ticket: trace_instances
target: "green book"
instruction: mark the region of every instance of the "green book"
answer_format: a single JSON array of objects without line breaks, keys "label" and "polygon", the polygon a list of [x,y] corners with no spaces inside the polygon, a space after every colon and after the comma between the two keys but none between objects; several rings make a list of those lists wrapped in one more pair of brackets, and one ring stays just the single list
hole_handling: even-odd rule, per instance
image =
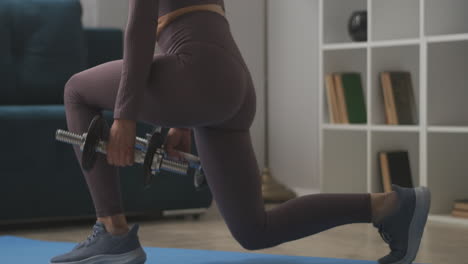
[{"label": "green book", "polygon": [[341,73],[341,77],[342,87],[344,94],[347,113],[348,119],[350,123],[358,124],[367,123],[366,107],[360,73],[347,72],[349,73]]}]

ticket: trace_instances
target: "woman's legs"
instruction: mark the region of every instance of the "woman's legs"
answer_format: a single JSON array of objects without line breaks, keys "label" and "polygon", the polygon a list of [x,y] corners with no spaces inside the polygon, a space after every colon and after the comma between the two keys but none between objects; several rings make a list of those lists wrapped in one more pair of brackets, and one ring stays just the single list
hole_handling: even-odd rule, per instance
[{"label": "woman's legs", "polygon": [[[158,54],[154,58],[148,85],[144,95],[138,120],[150,124],[167,127],[191,127],[199,125],[210,125],[221,123],[232,116],[237,111],[245,93],[246,75],[236,60],[230,59],[222,50],[198,44],[186,44],[179,48],[177,54]],[[67,120],[67,124],[69,131],[80,134],[86,132],[93,117],[103,110],[113,110],[119,85],[122,63],[122,59],[97,66],[74,75],[67,83],[65,87],[64,98]],[[98,219],[103,222],[110,233],[121,233],[127,231],[128,227],[123,213],[120,190],[120,183],[117,168],[108,164],[104,155],[98,154],[95,165],[89,172],[82,170],[92,197]],[[78,160],[81,165],[81,152],[78,146],[73,147]]]},{"label": "woman's legs", "polygon": [[[75,133],[81,134],[86,132],[92,119],[103,110],[108,109],[113,109],[116,94],[119,81],[116,77],[119,70],[119,61],[113,61],[92,68],[75,75],[66,83],[64,94],[64,101],[66,113],[68,130]],[[93,200],[97,216],[102,218],[98,219],[105,224],[107,230],[114,234],[118,234],[128,231],[128,226],[122,213],[123,211],[120,190],[120,181],[118,168],[108,164],[104,155],[98,154],[94,167],[88,172],[82,169],[88,187]],[[79,163],[81,164],[81,152],[78,146],[73,146],[76,155]]]},{"label": "woman's legs", "polygon": [[204,168],[206,178],[221,213],[232,235],[244,248],[252,250],[266,248],[321,232],[333,227],[346,224],[375,222],[392,213],[397,203],[396,192],[382,193],[364,193],[358,194],[350,193],[305,195],[288,201],[271,210],[265,211],[261,190],[261,175],[253,148],[249,129],[255,115],[256,107],[255,91],[250,77],[249,89],[242,106],[237,114],[222,126],[198,127],[194,130],[198,153]]},{"label": "woman's legs", "polygon": [[[243,247],[250,249],[258,249],[268,247],[314,234],[339,225],[364,222],[369,224],[373,219],[373,213],[382,211],[377,208],[387,208],[384,195],[358,194],[317,194],[302,196],[284,203],[269,211],[265,211],[261,191],[260,173],[252,145],[249,128],[255,114],[255,95],[250,76],[231,73],[240,66],[234,60],[230,66],[230,75],[223,76],[211,69],[209,78],[204,75],[211,83],[202,84],[200,80],[202,75],[196,70],[201,67],[186,68],[188,56],[167,54],[155,56],[150,81],[142,105],[142,110],[138,120],[167,127],[186,126],[193,126],[198,152],[207,177],[207,181],[220,210],[231,232]],[[69,130],[78,134],[85,133],[93,117],[101,111],[113,109],[119,82],[122,60],[106,63],[82,72],[72,77],[66,85],[65,94],[65,103]],[[98,159],[94,168],[88,172],[83,171],[95,205],[97,215],[111,233],[125,232],[127,227],[121,203],[118,169],[109,165],[103,155],[98,155]],[[211,58],[219,59],[216,68],[227,65],[226,58],[221,51],[209,47],[210,53],[215,52]],[[74,149],[79,161],[82,153],[75,145]],[[237,115],[231,109],[236,105]],[[222,88],[212,84],[227,85]],[[249,85],[245,85],[245,80],[251,81]]]},{"label": "woman's legs", "polygon": [[197,147],[209,185],[222,215],[235,239],[246,249],[253,250],[270,247],[317,233],[336,226],[353,223],[371,223],[371,206],[369,194],[316,194],[302,196],[288,201],[269,211],[265,211],[261,191],[261,180],[260,173],[252,146],[249,130],[231,131],[213,128],[196,128],[195,133]]}]

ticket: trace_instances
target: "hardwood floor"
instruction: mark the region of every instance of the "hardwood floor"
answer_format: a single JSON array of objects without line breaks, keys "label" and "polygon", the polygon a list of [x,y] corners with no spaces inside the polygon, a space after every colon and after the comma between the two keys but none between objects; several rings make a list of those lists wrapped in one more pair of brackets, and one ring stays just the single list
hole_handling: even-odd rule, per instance
[{"label": "hardwood floor", "polygon": [[[138,222],[141,227],[139,234],[141,243],[145,246],[152,247],[181,248],[247,252],[232,237],[218,211],[215,203],[211,208],[198,220],[175,218],[158,220],[144,219],[130,219],[130,224]],[[281,244],[275,247],[251,252],[273,254],[306,256],[375,260],[389,252],[388,246],[382,240],[374,227],[369,224],[350,224],[327,230],[309,237]],[[416,263],[455,264],[468,264],[468,228],[464,226],[454,226],[428,222],[416,261]],[[41,240],[78,242],[89,235],[93,221],[81,221],[76,223],[50,224],[36,224],[24,226],[6,227],[0,227],[0,235],[12,235]],[[274,207],[276,205],[270,204],[267,209]]]}]

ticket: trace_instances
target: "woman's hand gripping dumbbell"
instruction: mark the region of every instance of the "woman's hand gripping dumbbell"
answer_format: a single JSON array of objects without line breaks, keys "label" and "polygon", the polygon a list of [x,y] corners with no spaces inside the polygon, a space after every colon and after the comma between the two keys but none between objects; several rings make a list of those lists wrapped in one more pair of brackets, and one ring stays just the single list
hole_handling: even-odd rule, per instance
[{"label": "woman's hand gripping dumbbell", "polygon": [[115,119],[110,130],[109,139],[107,143],[106,149],[107,155],[106,153],[107,160],[110,165],[118,166],[122,167],[127,166],[132,166],[135,160],[135,154],[136,130],[136,122],[132,120],[123,120]]},{"label": "woman's hand gripping dumbbell", "polygon": [[[136,122],[132,120],[115,120],[110,130],[109,139],[106,146],[107,158],[108,163],[115,166],[132,166],[135,161],[136,137]],[[164,146],[168,158],[177,161],[186,161],[185,155],[190,152],[190,142],[191,138],[190,134],[190,130],[187,129],[171,128],[167,134]]]},{"label": "woman's hand gripping dumbbell", "polygon": [[[152,177],[162,170],[177,174],[188,175],[190,169],[194,169],[194,183],[198,190],[206,183],[199,159],[197,156],[184,152],[175,150],[175,148],[190,151],[190,140],[180,137],[185,135],[175,134],[173,129],[169,131],[166,142],[162,136],[159,129],[155,130],[152,134],[148,134],[146,139],[135,137],[132,126],[134,125],[121,123],[114,126],[110,129],[109,136],[106,121],[99,115],[92,120],[87,132],[82,135],[78,135],[64,130],[57,130],[56,135],[56,140],[80,146],[82,153],[82,167],[86,170],[91,169],[94,165],[96,158],[96,152],[105,154],[112,153],[110,160],[107,157],[108,163],[119,166],[130,165],[134,163],[143,164],[145,171],[145,186],[150,184]],[[126,145],[126,149],[118,151],[118,144]],[[133,160],[129,159],[128,155],[133,156]],[[133,140],[129,140],[129,136],[133,136]],[[167,143],[168,147],[164,147],[163,143]],[[105,139],[110,138],[109,144]],[[133,144],[131,150],[128,148]]]}]

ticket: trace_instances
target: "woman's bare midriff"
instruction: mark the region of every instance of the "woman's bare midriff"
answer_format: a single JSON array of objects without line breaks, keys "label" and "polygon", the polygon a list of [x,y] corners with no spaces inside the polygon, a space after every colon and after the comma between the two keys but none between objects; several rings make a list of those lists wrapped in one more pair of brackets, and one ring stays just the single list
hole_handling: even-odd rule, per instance
[{"label": "woman's bare midriff", "polygon": [[220,5],[216,4],[205,4],[203,5],[196,5],[188,6],[183,8],[177,9],[163,16],[158,18],[157,37],[158,38],[159,37],[159,33],[171,22],[176,18],[184,14],[195,11],[204,10],[212,11],[220,14],[224,16],[225,16],[225,13]]}]

